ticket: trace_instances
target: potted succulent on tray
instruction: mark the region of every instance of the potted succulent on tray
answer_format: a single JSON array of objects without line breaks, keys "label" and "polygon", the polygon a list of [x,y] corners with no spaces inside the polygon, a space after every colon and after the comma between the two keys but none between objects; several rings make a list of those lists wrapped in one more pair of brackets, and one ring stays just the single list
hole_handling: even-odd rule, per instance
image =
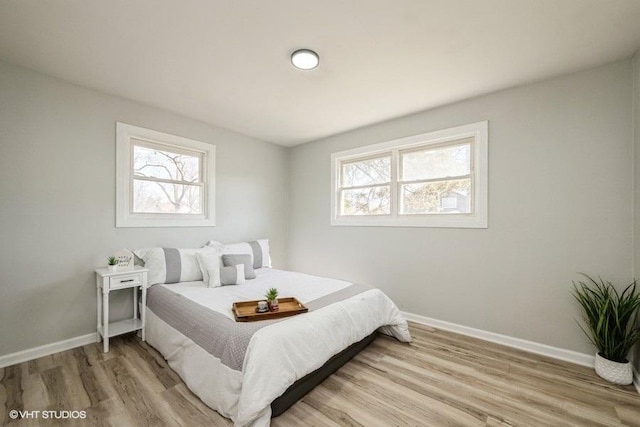
[{"label": "potted succulent on tray", "polygon": [[108,259],[108,271],[111,272],[115,272],[117,268],[118,262],[117,258],[114,256],[110,256]]},{"label": "potted succulent on tray", "polygon": [[270,311],[277,311],[279,308],[279,304],[277,299],[278,295],[278,292],[276,288],[270,288],[265,295],[266,298],[269,306]]},{"label": "potted succulent on tray", "polygon": [[581,281],[573,282],[574,289],[573,295],[582,307],[587,329],[581,327],[597,350],[595,362],[596,373],[601,377],[615,384],[624,385],[632,384],[633,379],[631,363],[627,360],[627,356],[632,347],[640,340],[640,326],[637,326],[638,309],[640,305],[640,295],[636,291],[636,280],[619,293],[610,282],[599,279],[599,282],[584,274],[587,279],[587,283]]}]

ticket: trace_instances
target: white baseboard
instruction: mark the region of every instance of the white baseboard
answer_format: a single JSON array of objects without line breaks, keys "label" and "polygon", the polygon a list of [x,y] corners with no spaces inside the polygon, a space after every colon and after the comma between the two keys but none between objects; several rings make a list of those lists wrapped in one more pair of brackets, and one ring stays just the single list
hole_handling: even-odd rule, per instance
[{"label": "white baseboard", "polygon": [[32,360],[45,356],[64,351],[89,344],[97,342],[97,335],[96,332],[65,340],[44,345],[5,355],[0,357],[0,368],[2,368]]},{"label": "white baseboard", "polygon": [[595,356],[530,341],[460,325],[407,312],[402,312],[407,320],[433,327],[481,339],[487,341],[500,344],[514,348],[585,366],[594,367],[595,363]]}]

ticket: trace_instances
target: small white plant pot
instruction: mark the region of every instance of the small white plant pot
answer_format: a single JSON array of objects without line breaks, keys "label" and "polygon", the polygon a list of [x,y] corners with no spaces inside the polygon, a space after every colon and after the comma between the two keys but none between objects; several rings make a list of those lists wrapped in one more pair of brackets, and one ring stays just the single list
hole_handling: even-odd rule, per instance
[{"label": "small white plant pot", "polygon": [[108,265],[108,270],[109,272],[113,272],[117,271],[117,265]]},{"label": "small white plant pot", "polygon": [[619,385],[630,385],[633,381],[633,376],[631,363],[627,362],[623,363],[615,362],[602,357],[599,353],[596,353],[595,360],[595,371],[600,377],[612,383]]}]

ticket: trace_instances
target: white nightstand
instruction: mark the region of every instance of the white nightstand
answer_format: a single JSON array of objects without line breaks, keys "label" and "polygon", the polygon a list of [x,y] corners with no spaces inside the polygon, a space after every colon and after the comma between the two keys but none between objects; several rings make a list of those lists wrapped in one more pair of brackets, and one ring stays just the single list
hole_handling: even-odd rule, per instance
[{"label": "white nightstand", "polygon": [[[97,299],[97,336],[98,342],[102,336],[103,342],[103,350],[105,353],[109,351],[109,338],[115,336],[132,331],[141,330],[142,341],[145,341],[145,317],[146,305],[147,277],[148,269],[137,266],[132,270],[110,272],[107,267],[96,269]],[[116,290],[127,289],[132,287],[134,305],[132,318],[117,322],[109,323],[109,291]],[[138,287],[142,289],[141,313],[138,319]]]}]

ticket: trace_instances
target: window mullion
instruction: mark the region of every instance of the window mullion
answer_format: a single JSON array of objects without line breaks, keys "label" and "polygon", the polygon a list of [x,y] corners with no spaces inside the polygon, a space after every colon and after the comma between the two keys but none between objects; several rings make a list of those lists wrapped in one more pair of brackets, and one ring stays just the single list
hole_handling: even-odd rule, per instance
[{"label": "window mullion", "polygon": [[184,185],[191,186],[196,186],[203,187],[205,183],[201,182],[191,182],[185,181],[171,180],[160,178],[137,176],[134,175],[132,178],[134,180],[147,181],[152,182],[156,182],[170,184]]},{"label": "window mullion", "polygon": [[205,190],[208,185],[208,173],[205,163],[207,159],[207,153],[203,153],[199,158],[199,174],[200,182],[202,185],[202,191],[200,191],[200,204],[202,211],[205,216],[209,215],[208,193]]},{"label": "window mullion", "polygon": [[466,179],[470,179],[472,176],[472,174],[468,174],[466,175],[454,176],[450,176],[439,178],[425,179],[421,180],[403,181],[399,181],[399,184],[407,185],[412,184],[430,183],[437,182],[442,182],[458,180]]},{"label": "window mullion", "polygon": [[365,189],[378,187],[382,187],[391,185],[391,181],[387,181],[389,182],[385,182],[373,184],[359,186],[343,187],[338,187],[339,190],[350,190]]},{"label": "window mullion", "polygon": [[399,212],[398,211],[399,204],[398,195],[399,193],[397,184],[399,179],[398,172],[398,162],[399,158],[398,154],[398,150],[393,150],[391,153],[391,169],[390,174],[391,178],[390,193],[391,198],[390,203],[390,213],[393,218],[397,217]]}]

